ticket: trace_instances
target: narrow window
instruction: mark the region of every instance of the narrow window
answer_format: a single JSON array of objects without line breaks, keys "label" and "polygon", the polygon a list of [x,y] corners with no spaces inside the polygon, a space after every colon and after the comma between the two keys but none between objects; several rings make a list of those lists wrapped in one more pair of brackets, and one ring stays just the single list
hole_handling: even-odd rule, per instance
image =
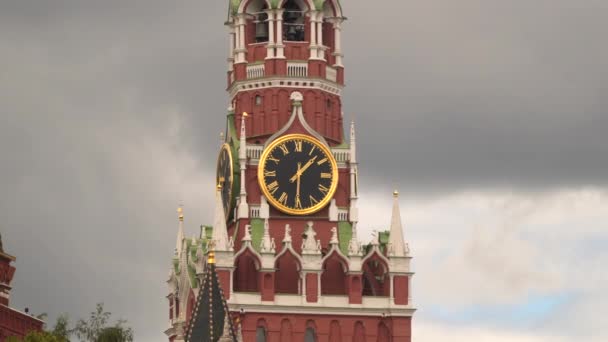
[{"label": "narrow window", "polygon": [[255,100],[255,104],[258,106],[262,105],[263,101],[263,100],[262,96],[258,95],[256,95]]},{"label": "narrow window", "polygon": [[308,327],[306,330],[305,335],[304,342],[317,342],[314,329],[312,327]]},{"label": "narrow window", "polygon": [[260,326],[261,327],[257,327],[256,334],[256,342],[265,342],[267,341],[266,332],[265,328]]}]

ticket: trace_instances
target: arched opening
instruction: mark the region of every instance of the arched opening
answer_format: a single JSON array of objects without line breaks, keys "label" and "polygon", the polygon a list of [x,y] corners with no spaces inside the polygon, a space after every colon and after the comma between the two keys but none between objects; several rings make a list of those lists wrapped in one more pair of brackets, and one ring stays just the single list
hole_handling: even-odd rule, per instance
[{"label": "arched opening", "polygon": [[304,337],[304,342],[317,342],[316,326],[315,325],[313,321],[308,321],[307,324]]},{"label": "arched opening", "polygon": [[363,296],[388,296],[390,289],[390,283],[388,271],[388,266],[376,254],[366,261],[363,266]]},{"label": "arched opening", "polygon": [[359,321],[358,320],[355,324],[354,332],[352,341],[355,342],[366,342],[365,329],[363,323]]},{"label": "arched opening", "polygon": [[326,259],[323,265],[323,272],[321,276],[321,295],[346,295],[347,281],[347,267],[346,263],[335,251],[330,257]]},{"label": "arched opening", "polygon": [[305,41],[305,22],[304,11],[297,2],[296,0],[287,0],[284,6],[283,19],[283,39],[286,41]]},{"label": "arched opening", "polygon": [[195,305],[196,305],[196,296],[195,296],[193,291],[191,289],[190,292],[188,296],[188,300],[186,310],[186,326],[188,326],[188,323],[192,317]]},{"label": "arched opening", "polygon": [[259,292],[259,263],[256,257],[248,250],[239,256],[235,261],[235,266],[233,283],[234,291],[237,292]]},{"label": "arched opening", "polygon": [[289,251],[284,254],[276,261],[275,266],[276,270],[275,275],[275,292],[282,294],[299,294],[300,286],[300,265],[298,259]]},{"label": "arched opening", "polygon": [[247,19],[247,44],[254,43],[269,42],[269,27],[268,14],[265,12],[268,8],[265,0],[252,0],[247,6],[246,13],[249,15]]},{"label": "arched opening", "polygon": [[390,330],[389,329],[384,322],[380,322],[379,324],[377,338],[377,342],[391,342]]},{"label": "arched opening", "polygon": [[256,331],[256,342],[266,342],[267,340],[267,325],[265,321],[266,320],[260,319],[257,324]]}]

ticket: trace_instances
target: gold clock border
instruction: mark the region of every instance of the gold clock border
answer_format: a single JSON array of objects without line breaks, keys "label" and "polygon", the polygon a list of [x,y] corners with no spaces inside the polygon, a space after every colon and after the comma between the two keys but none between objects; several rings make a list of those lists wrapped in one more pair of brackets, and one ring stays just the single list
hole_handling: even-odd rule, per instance
[{"label": "gold clock border", "polygon": [[[221,156],[223,151],[226,150],[229,157],[230,173],[230,187],[228,196],[230,200],[229,203],[230,208],[224,208],[226,219],[228,218],[231,212],[231,208],[233,199],[232,196],[233,196],[234,176],[234,168],[232,152],[231,147],[228,143],[224,143],[220,148],[217,159],[216,164],[216,182],[219,183],[215,185],[220,185],[219,175],[217,174]],[[225,179],[223,184],[221,184],[222,188],[224,187]]]},{"label": "gold clock border", "polygon": [[[258,183],[264,195],[270,204],[282,212],[292,215],[301,216],[316,213],[325,207],[332,199],[337,189],[338,181],[338,169],[336,161],[331,150],[320,141],[312,136],[304,134],[288,134],[277,139],[270,143],[264,150],[259,160],[258,167]],[[268,156],[272,150],[283,142],[296,139],[300,139],[308,142],[316,146],[320,149],[327,155],[332,167],[332,182],[327,196],[317,204],[309,208],[300,210],[291,208],[284,206],[269,193],[264,182],[264,170]]]}]

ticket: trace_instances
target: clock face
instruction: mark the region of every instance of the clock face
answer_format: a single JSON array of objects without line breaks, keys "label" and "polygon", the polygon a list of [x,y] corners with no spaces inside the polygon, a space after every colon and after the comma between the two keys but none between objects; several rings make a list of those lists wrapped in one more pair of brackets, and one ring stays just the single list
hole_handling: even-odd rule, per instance
[{"label": "clock face", "polygon": [[227,220],[230,215],[232,207],[233,170],[233,162],[231,150],[229,144],[223,144],[220,151],[217,162],[216,179],[217,184],[221,185],[222,199],[226,217]]},{"label": "clock face", "polygon": [[307,215],[318,211],[328,204],[336,190],[338,180],[337,165],[330,150],[317,140],[307,135],[297,134],[291,134],[276,140],[267,147],[261,157],[258,172],[259,185],[269,202],[278,209],[286,213],[294,215]]}]

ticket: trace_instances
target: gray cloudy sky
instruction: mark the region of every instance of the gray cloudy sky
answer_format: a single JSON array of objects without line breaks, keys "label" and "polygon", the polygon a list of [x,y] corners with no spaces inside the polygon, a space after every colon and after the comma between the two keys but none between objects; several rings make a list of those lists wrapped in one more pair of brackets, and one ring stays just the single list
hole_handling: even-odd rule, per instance
[{"label": "gray cloudy sky", "polygon": [[[593,319],[598,304],[608,302],[599,289],[608,279],[598,260],[608,260],[597,241],[608,242],[606,219],[608,168],[608,43],[608,2],[600,0],[441,0],[342,1],[348,20],[343,32],[348,84],[344,94],[344,115],[357,121],[366,222],[370,228],[387,224],[373,220],[377,212],[388,214],[389,189],[398,188],[405,194],[404,215],[412,248],[417,249],[418,341],[438,341],[457,324],[463,339],[544,341],[549,336],[584,336],[585,327],[596,331],[602,326]],[[183,199],[190,235],[200,223],[210,222],[209,199],[213,192],[214,163],[227,105],[225,86],[226,30],[223,26],[228,1],[90,0],[0,0],[0,227],[7,251],[18,256],[13,304],[52,314],[66,312],[82,318],[99,301],[135,326],[137,341],[163,341],[162,331],[166,328],[165,282],[176,233],[175,206]],[[593,275],[584,289],[565,283],[559,289],[553,275],[567,273],[585,263],[581,279]],[[552,307],[533,328],[508,319],[548,305]],[[450,270],[464,270],[449,276],[463,288],[451,291],[434,286]],[[471,278],[489,285],[469,297],[461,295]],[[567,325],[557,313],[565,302],[574,314]],[[473,308],[447,299],[465,297]],[[496,267],[507,270],[496,278]],[[487,322],[488,312],[499,319]],[[581,235],[572,237],[573,225]],[[551,268],[549,275],[537,270]]]}]

